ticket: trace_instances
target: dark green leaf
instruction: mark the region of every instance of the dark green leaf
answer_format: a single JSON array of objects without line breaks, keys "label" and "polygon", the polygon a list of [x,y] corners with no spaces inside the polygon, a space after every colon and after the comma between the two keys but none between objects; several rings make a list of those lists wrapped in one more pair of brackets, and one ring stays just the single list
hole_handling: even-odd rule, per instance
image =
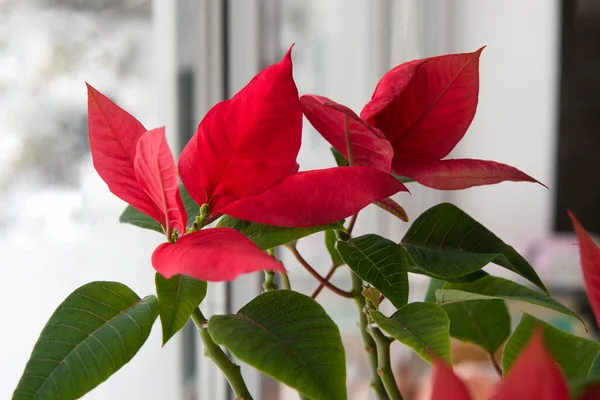
[{"label": "dark green leaf", "polygon": [[342,258],[356,275],[376,288],[397,308],[403,307],[408,302],[408,276],[407,269],[408,263],[406,252],[394,242],[374,234],[369,234],[347,241],[338,241],[336,246]]},{"label": "dark green leaf", "polygon": [[548,308],[563,314],[571,316],[578,319],[583,322],[579,316],[568,308],[549,296],[509,280],[489,275],[472,282],[456,283],[446,283],[442,290],[436,290],[436,298],[439,304],[446,304],[461,301],[487,299],[492,299],[496,298],[500,299],[521,301]]},{"label": "dark green leaf", "polygon": [[120,216],[118,221],[122,223],[127,223],[141,228],[153,230],[158,232],[164,235],[164,231],[162,227],[157,221],[129,205],[128,205]]},{"label": "dark green leaf", "polygon": [[[164,235],[164,230],[160,224],[152,218],[141,212],[129,205],[125,209],[119,218],[119,222],[126,223],[146,229],[154,230]],[[200,208],[190,196],[184,186],[181,183],[179,187],[181,197],[187,214],[188,226],[194,223],[196,215],[199,215],[199,208]]]},{"label": "dark green leaf", "polygon": [[332,147],[330,147],[330,149],[335,159],[336,163],[339,167],[342,167],[349,166],[349,162],[346,159],[339,151]]},{"label": "dark green leaf", "polygon": [[453,204],[445,203],[433,207],[421,214],[413,224],[401,242],[416,265],[433,276],[442,279],[461,277],[479,270],[489,263],[493,262],[522,276],[547,292],[547,290],[535,271],[522,256],[487,229]]},{"label": "dark green leaf", "polygon": [[478,345],[492,355],[497,351],[510,335],[511,323],[509,311],[504,301],[499,299],[494,299],[490,300],[477,300],[447,304],[442,307],[446,312],[450,320],[450,335],[460,340]]},{"label": "dark green leaf", "polygon": [[554,327],[528,314],[524,314],[519,324],[509,339],[504,349],[502,360],[504,375],[508,372],[521,352],[529,341],[535,327],[542,328],[545,345],[548,350],[560,366],[566,376],[569,380],[586,379],[594,359],[600,351],[600,343],[569,334]]},{"label": "dark green leaf", "polygon": [[133,291],[123,284],[112,282],[92,282],[77,289],[60,304],[44,328],[35,346],[19,383],[13,395],[13,400],[42,399],[51,399],[62,400],[79,398],[107,379],[124,365],[131,360],[147,339],[158,313],[158,302],[155,296],[149,296],[141,300]]},{"label": "dark green leaf", "polygon": [[163,338],[163,346],[176,333],[184,326],[195,308],[199,306],[206,294],[207,288],[207,283],[184,275],[176,275],[168,280],[157,272],[155,276],[155,281],[158,299]]},{"label": "dark green leaf", "polygon": [[316,400],[327,400],[346,399],[346,385],[345,354],[338,328],[321,306],[308,296],[289,290],[278,290],[264,293],[257,297],[245,306],[235,315],[220,315],[211,317],[208,324],[208,329],[215,342],[228,348],[234,356],[281,382],[297,390],[306,397]]},{"label": "dark green leaf", "polygon": [[325,233],[325,241],[326,247],[329,253],[332,260],[332,264],[335,266],[339,266],[345,264],[339,253],[335,247],[337,241],[336,232],[333,230],[326,230]]},{"label": "dark green leaf", "polygon": [[450,322],[446,313],[441,307],[431,303],[414,302],[407,305],[395,312],[392,316],[388,318],[378,311],[373,310],[369,313],[379,327],[400,342],[410,347],[423,358],[429,362],[433,362],[431,357],[432,353],[449,363],[451,362],[450,341],[449,328]]},{"label": "dark green leaf", "polygon": [[289,243],[299,239],[321,231],[333,229],[338,230],[345,230],[341,222],[340,222],[308,228],[300,228],[278,227],[250,222],[234,218],[229,216],[225,216],[218,222],[217,226],[232,228],[240,232],[250,239],[260,248],[265,250]]}]

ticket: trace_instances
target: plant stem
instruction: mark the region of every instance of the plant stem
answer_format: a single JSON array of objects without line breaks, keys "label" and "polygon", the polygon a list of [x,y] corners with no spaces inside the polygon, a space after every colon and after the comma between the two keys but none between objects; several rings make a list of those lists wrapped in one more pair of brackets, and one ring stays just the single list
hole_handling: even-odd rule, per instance
[{"label": "plant stem", "polygon": [[264,282],[263,283],[263,289],[267,292],[272,290],[276,290],[277,288],[276,284],[274,282],[275,273],[272,271],[268,270],[264,270],[265,278]]},{"label": "plant stem", "polygon": [[[338,265],[332,265],[326,276],[324,278],[328,283],[329,281],[337,269]],[[316,298],[325,286],[323,283],[319,283],[319,286],[316,288],[311,297],[315,300]]]},{"label": "plant stem", "polygon": [[283,284],[284,289],[291,290],[291,286],[290,282],[289,277],[286,272],[279,272],[281,280],[282,286]]},{"label": "plant stem", "polygon": [[210,335],[206,326],[207,321],[198,307],[192,313],[191,318],[197,327],[200,336],[204,346],[205,356],[211,359],[220,370],[226,378],[234,393],[237,400],[253,400],[252,396],[247,388],[240,371],[240,367],[231,361],[224,352],[219,345],[215,343]]},{"label": "plant stem", "polygon": [[377,372],[385,389],[391,400],[403,400],[395,379],[391,365],[390,356],[390,346],[391,340],[383,334],[379,328],[369,325],[367,330],[373,339],[375,343],[377,350],[378,365]]},{"label": "plant stem", "polygon": [[503,375],[502,369],[495,358],[493,353],[491,354],[490,355],[490,359],[492,364],[494,368],[497,372],[499,375],[501,379]]},{"label": "plant stem", "polygon": [[329,282],[324,278],[304,259],[295,247],[290,245],[284,246],[290,250],[290,251],[305,269],[314,277],[321,283],[326,287],[331,290],[335,293],[343,297],[350,298],[354,297],[352,293],[341,289],[334,285]]},{"label": "plant stem", "polygon": [[347,228],[347,232],[346,232],[348,236],[351,236],[353,230],[358,216],[358,212],[352,216],[350,220]]},{"label": "plant stem", "polygon": [[371,387],[375,390],[378,400],[389,400],[389,396],[387,394],[382,381],[378,373],[378,356],[375,342],[367,330],[368,320],[364,311],[366,306],[366,301],[362,293],[362,280],[353,273],[352,274],[352,289],[353,297],[359,310],[359,319],[358,323],[365,349],[368,355],[372,376]]}]

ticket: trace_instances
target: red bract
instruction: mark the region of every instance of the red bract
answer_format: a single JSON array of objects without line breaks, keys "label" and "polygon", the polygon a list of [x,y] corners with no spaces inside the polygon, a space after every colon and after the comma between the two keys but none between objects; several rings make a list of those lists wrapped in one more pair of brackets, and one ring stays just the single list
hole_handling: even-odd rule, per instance
[{"label": "red bract", "polygon": [[[477,107],[479,87],[479,62],[481,49],[473,53],[453,54],[416,60],[399,65],[384,75],[378,84],[370,102],[365,105],[358,120],[352,111],[328,99],[312,95],[302,96],[304,113],[316,129],[339,151],[346,155],[347,144],[344,140],[344,115],[353,120],[353,126],[360,128],[360,135],[355,134],[350,136],[352,147],[360,148],[359,137],[363,142],[365,137],[376,141],[383,133],[393,148],[392,170],[400,175],[409,177],[426,186],[443,190],[462,189],[474,186],[493,184],[505,181],[537,181],[528,175],[508,165],[490,161],[465,159],[443,160],[463,137],[472,121]],[[375,155],[376,148],[372,146],[367,151],[361,149],[370,159],[365,165],[380,165],[380,159],[387,156],[387,150]]]},{"label": "red bract", "polygon": [[571,219],[579,242],[580,262],[583,275],[586,292],[597,322],[600,324],[600,249],[593,240],[589,234],[570,211],[567,211]]},{"label": "red bract", "polygon": [[158,272],[167,278],[177,274],[183,274],[207,281],[227,281],[235,279],[239,274],[261,270],[285,271],[281,263],[274,258],[259,250],[254,243],[238,231],[228,228],[212,228],[191,233],[184,236],[175,243],[164,243],[155,250],[152,256],[152,262]]},{"label": "red bract", "polygon": [[[177,170],[173,157],[165,139],[164,128],[146,131],[140,123],[89,85],[89,130],[91,149],[95,167],[112,192],[161,224],[169,241],[180,236],[176,243],[165,243],[156,249],[152,258],[153,265],[157,271],[167,277],[177,274],[185,274],[197,279],[215,281],[232,280],[240,274],[260,270],[283,271],[281,264],[263,252],[239,232],[229,229],[209,229],[184,235],[187,221],[186,214],[179,192]],[[172,235],[174,228],[179,235]]]},{"label": "red bract", "polygon": [[[502,381],[498,383],[495,393],[490,400],[570,400],[566,380],[544,346],[541,330],[536,329],[527,345],[517,359],[514,365]],[[434,367],[432,400],[472,400],[465,387],[449,367],[439,360]]]},{"label": "red bract", "polygon": [[[300,148],[302,129],[302,110],[292,73],[291,48],[281,61],[265,69],[229,101],[221,102],[212,108],[200,124],[196,134],[183,151],[179,163],[180,175],[191,196],[200,204],[209,203],[212,220],[222,213],[250,221],[278,226],[305,227],[330,223],[354,214],[372,202],[407,188],[389,175],[391,163],[391,147],[384,138],[379,138],[379,144],[373,141],[366,144],[375,146],[378,154],[383,151],[386,155],[371,163],[384,171],[372,168],[354,167],[319,170],[298,173],[297,156]],[[376,130],[360,122],[360,118],[349,111],[352,129]],[[362,155],[358,149],[357,154],[362,161]]]},{"label": "red bract", "polygon": [[237,199],[255,195],[269,189],[296,171],[296,159],[301,143],[302,116],[296,87],[292,77],[291,48],[281,62],[270,66],[263,70],[230,100],[219,103],[210,110],[200,124],[196,135],[181,154],[179,168],[182,179],[191,196],[200,204],[208,203],[213,214],[217,214],[229,203]]}]

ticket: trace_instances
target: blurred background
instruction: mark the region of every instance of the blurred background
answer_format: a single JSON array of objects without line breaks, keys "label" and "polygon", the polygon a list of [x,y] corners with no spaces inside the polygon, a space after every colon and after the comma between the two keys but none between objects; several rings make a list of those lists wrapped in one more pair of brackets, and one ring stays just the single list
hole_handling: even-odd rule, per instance
[{"label": "blurred background", "polygon": [[[178,153],[195,130],[200,119],[214,103],[235,93],[260,69],[279,60],[293,42],[294,75],[300,92],[324,95],[360,111],[383,73],[403,61],[447,53],[470,52],[487,45],[482,55],[480,104],[473,125],[451,156],[486,159],[512,164],[550,187],[515,182],[446,193],[410,185],[411,193],[395,196],[413,219],[433,204],[452,201],[522,253],[532,263],[553,293],[577,310],[586,313],[575,241],[566,213],[567,206],[591,232],[600,232],[600,156],[600,100],[597,94],[600,87],[600,4],[593,0],[451,0],[69,0],[0,0],[0,245],[1,263],[0,398],[10,398],[41,329],[58,304],[75,288],[92,280],[121,280],[142,296],[154,292],[150,252],[163,239],[157,234],[117,223],[125,204],[111,194],[92,168],[87,136],[85,80],[151,127],[166,125],[171,146]],[[226,383],[204,358],[193,328],[188,326],[162,349],[158,325],[133,361],[84,398],[89,399],[227,399]],[[368,399],[370,377],[355,322],[357,317],[354,304],[325,291],[319,297],[342,331],[347,350],[350,399]],[[212,285],[203,306],[205,313],[234,312],[261,291],[262,274],[251,274],[231,284]],[[396,374],[408,399],[418,399],[427,376],[426,367],[399,344],[393,345]],[[359,216],[356,233],[381,233],[399,242],[408,226],[378,209],[368,209]],[[334,165],[327,143],[306,123],[299,163],[304,170]],[[243,373],[256,399],[297,399],[297,394],[244,366]],[[321,234],[300,242],[299,251],[324,275],[330,266]],[[311,294],[317,283],[283,252],[294,289]],[[528,311],[568,331],[583,334],[571,321],[538,309]],[[454,359],[476,364],[481,356],[457,342]],[[420,300],[428,280],[413,278],[410,298]],[[349,288],[350,278],[343,272],[334,276],[334,283]],[[477,371],[485,381],[490,367],[485,359]],[[514,326],[523,308],[512,305]]]}]

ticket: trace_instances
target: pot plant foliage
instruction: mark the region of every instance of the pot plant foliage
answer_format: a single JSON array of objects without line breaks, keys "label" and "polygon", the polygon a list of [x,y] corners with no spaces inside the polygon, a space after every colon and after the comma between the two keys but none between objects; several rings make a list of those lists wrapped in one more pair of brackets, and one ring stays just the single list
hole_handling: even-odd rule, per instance
[{"label": "pot plant foliage", "polygon": [[[432,399],[470,400],[465,384],[451,372],[451,337],[478,345],[491,355],[504,346],[501,365],[490,358],[502,377],[493,399],[542,399],[555,400],[600,398],[600,343],[566,334],[528,314],[523,317],[513,333],[505,300],[528,302],[580,320],[577,314],[551,297],[534,269],[516,250],[454,204],[438,204],[415,218],[399,243],[375,234],[353,235],[353,228],[360,210],[373,203],[402,225],[410,218],[393,196],[417,184],[440,190],[456,190],[508,181],[540,182],[510,165],[474,159],[445,159],[465,134],[475,114],[478,102],[480,49],[472,53],[452,54],[411,61],[394,67],[382,77],[360,114],[333,100],[312,93],[300,96],[292,76],[291,47],[281,61],[264,69],[230,99],[216,104],[206,115],[176,163],[165,138],[165,128],[150,129],[88,84],[89,141],[95,168],[112,193],[129,204],[119,221],[164,234],[164,241],[148,256],[155,271],[156,293],[141,297],[119,282],[91,282],[73,291],[53,313],[40,335],[13,396],[14,400],[79,398],[110,377],[135,356],[159,318],[165,344],[191,319],[196,325],[207,356],[220,368],[237,399],[252,399],[237,363],[242,361],[296,390],[304,399],[346,400],[345,353],[338,328],[319,303],[318,294],[327,289],[355,303],[359,311],[358,325],[372,372],[372,387],[379,399],[402,399],[390,363],[390,346],[408,346],[434,367]],[[230,281],[245,273],[264,273],[264,291],[234,314],[205,316],[201,310],[209,282]],[[303,115],[330,144],[337,167],[302,171],[296,160],[301,146]],[[600,251],[581,225],[571,215],[578,235],[587,293],[596,314],[600,318]],[[284,247],[317,279],[319,286],[312,296],[292,290],[283,263],[274,256],[276,247]],[[323,277],[300,255],[296,242],[318,232],[325,232],[324,250],[331,255],[331,270]],[[424,300],[408,303],[410,273],[432,278]],[[491,262],[528,279],[528,286],[487,274],[483,268]],[[329,281],[334,274],[351,274],[353,286],[341,289]],[[387,314],[379,310],[381,302],[389,302],[396,311]],[[274,284],[278,274],[282,285]]]}]

